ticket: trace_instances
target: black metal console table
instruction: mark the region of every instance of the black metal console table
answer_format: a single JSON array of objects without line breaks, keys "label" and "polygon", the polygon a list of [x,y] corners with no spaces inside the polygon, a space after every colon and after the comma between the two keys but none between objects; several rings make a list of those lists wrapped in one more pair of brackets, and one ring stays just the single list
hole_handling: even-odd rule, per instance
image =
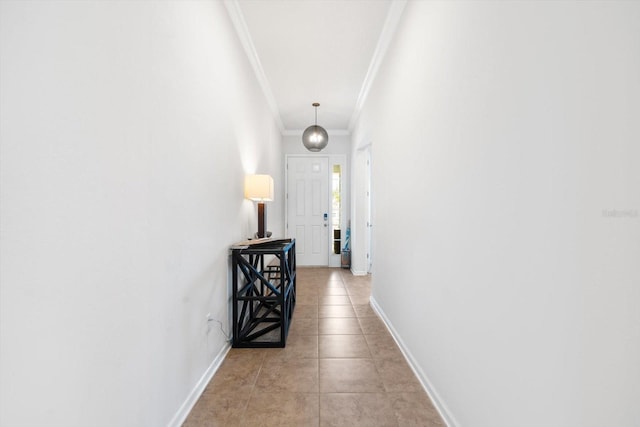
[{"label": "black metal console table", "polygon": [[[231,247],[233,278],[233,347],[284,347],[285,345],[291,319],[295,305],[296,293],[296,274],[295,239],[274,240],[270,239],[258,239],[237,244]],[[275,259],[265,265],[265,258],[271,254]]]}]

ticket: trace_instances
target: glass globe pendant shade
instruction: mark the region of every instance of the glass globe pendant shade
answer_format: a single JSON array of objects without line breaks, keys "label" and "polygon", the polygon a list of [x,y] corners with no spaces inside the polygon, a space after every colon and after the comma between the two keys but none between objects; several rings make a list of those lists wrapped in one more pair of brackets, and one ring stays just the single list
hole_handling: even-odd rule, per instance
[{"label": "glass globe pendant shade", "polygon": [[320,104],[315,101],[312,105],[315,109],[315,120],[314,124],[305,129],[302,136],[302,140],[303,144],[309,151],[314,152],[318,152],[327,146],[328,142],[328,135],[325,129],[317,125],[317,108]]},{"label": "glass globe pendant shade", "polygon": [[316,125],[312,125],[307,127],[303,133],[302,138],[303,145],[311,152],[318,152],[327,146],[328,142],[328,135],[325,129],[320,126]]}]

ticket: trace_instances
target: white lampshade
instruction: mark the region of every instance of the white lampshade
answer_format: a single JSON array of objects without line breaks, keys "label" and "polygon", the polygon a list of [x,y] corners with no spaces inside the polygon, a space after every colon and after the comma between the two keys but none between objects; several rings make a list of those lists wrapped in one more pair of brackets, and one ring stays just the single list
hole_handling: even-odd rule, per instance
[{"label": "white lampshade", "polygon": [[245,198],[255,201],[272,201],[274,197],[274,183],[273,178],[269,175],[247,175],[245,178]]}]

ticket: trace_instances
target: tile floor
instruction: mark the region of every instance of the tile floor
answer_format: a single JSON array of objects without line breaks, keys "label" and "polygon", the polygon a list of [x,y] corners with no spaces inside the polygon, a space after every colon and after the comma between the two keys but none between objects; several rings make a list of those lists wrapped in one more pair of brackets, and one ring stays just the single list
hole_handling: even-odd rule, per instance
[{"label": "tile floor", "polygon": [[186,420],[184,427],[203,426],[302,426],[367,426],[445,426],[443,422],[382,322],[369,305],[370,277],[354,276],[346,269],[319,268],[297,268],[297,301],[286,345],[284,349],[231,349],[226,358]]}]

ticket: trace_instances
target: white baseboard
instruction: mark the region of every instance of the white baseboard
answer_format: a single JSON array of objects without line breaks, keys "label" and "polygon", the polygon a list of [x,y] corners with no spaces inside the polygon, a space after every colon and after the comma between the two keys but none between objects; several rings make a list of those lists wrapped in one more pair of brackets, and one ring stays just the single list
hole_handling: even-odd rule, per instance
[{"label": "white baseboard", "polygon": [[442,418],[448,427],[455,427],[459,425],[444,402],[440,397],[424,372],[404,343],[391,323],[372,295],[370,301],[372,307],[382,320],[394,339],[411,368]]},{"label": "white baseboard", "polygon": [[360,271],[351,269],[351,273],[355,276],[364,276],[368,274],[368,272],[364,271]]},{"label": "white baseboard", "polygon": [[185,421],[199,398],[212,378],[219,368],[230,349],[229,343],[226,343],[225,345],[214,359],[187,398],[181,406],[168,425],[168,427],[180,427]]}]

